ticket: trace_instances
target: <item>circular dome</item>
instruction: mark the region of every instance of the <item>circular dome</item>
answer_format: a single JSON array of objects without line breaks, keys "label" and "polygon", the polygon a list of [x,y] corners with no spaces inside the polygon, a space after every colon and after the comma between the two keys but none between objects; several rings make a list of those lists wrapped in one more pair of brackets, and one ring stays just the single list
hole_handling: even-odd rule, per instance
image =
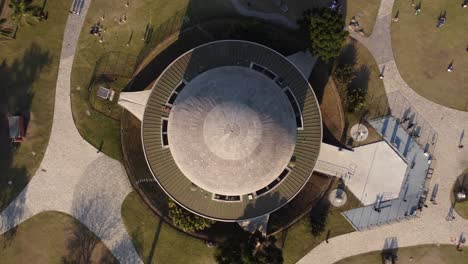
[{"label": "circular dome", "polygon": [[251,193],[264,187],[277,178],[288,164],[294,151],[297,129],[293,109],[282,89],[272,80],[263,74],[246,67],[234,66],[223,66],[206,71],[191,80],[179,94],[173,104],[169,117],[168,135],[171,153],[178,167],[190,181],[205,190],[222,195],[241,195]]},{"label": "circular dome", "polygon": [[[155,80],[144,110],[141,128],[141,137],[144,155],[149,169],[155,181],[170,198],[188,210],[201,216],[221,221],[237,221],[255,218],[272,212],[280,208],[296,196],[309,180],[315,166],[320,149],[322,134],[320,109],[313,90],[304,75],[289,59],[269,48],[256,43],[239,40],[223,40],[204,44],[188,51],[176,58]],[[147,199],[153,199],[151,182],[141,186],[148,193]]]}]

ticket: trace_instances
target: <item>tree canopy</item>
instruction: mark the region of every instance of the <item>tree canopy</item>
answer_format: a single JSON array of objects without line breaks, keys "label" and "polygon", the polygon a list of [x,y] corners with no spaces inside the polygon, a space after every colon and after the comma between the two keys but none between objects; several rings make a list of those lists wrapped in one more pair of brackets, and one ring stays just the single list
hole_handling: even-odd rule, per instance
[{"label": "tree canopy", "polygon": [[215,257],[217,263],[222,264],[278,264],[283,263],[282,251],[276,245],[276,241],[274,237],[265,238],[259,231],[253,234],[251,234],[244,232],[234,237],[230,237],[218,245],[216,250]]},{"label": "tree canopy", "polygon": [[31,24],[34,22],[38,22],[41,20],[40,15],[41,11],[41,7],[32,5],[32,0],[11,0],[9,6],[12,10],[13,11],[10,17],[13,21],[15,21],[18,25]]},{"label": "tree canopy", "polygon": [[188,211],[181,207],[172,200],[168,200],[169,214],[169,218],[172,220],[173,224],[180,228],[186,232],[193,232],[203,230],[211,226],[215,221],[202,217],[196,215]]},{"label": "tree canopy", "polygon": [[323,8],[319,9],[315,9],[304,13],[303,18],[299,23],[303,29],[307,30],[310,35],[310,48],[312,53],[319,56],[325,61],[335,58],[339,55],[342,45],[348,32],[344,30],[344,22],[342,15],[328,8]]}]

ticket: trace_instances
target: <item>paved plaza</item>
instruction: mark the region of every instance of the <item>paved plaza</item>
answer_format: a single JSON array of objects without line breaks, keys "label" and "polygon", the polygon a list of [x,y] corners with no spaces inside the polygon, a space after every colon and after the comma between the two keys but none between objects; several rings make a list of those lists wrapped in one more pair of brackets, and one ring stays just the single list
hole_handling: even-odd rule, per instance
[{"label": "paved plaza", "polygon": [[[385,194],[387,199],[393,199],[398,197],[407,169],[407,164],[392,147],[384,141],[377,142],[354,148],[353,151],[343,149],[323,143],[321,149],[319,156],[319,160],[345,169],[343,174],[337,176],[343,179],[345,183],[350,190],[364,205],[370,205],[375,203],[378,195]],[[316,169],[322,173],[335,175],[332,171],[328,171],[319,165]]]}]

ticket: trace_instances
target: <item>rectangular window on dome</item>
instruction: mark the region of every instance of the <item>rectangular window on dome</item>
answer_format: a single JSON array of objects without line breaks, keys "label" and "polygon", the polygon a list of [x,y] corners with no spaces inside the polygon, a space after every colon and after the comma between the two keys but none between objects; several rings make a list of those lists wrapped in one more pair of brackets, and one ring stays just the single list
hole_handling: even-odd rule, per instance
[{"label": "rectangular window on dome", "polygon": [[173,105],[178,95],[185,87],[187,83],[184,79],[178,83],[173,91],[170,96],[167,102],[168,105]]},{"label": "rectangular window on dome", "polygon": [[252,69],[257,71],[265,75],[269,78],[273,80],[275,80],[277,77],[277,75],[271,71],[264,67],[260,65],[253,63],[252,62],[251,67]]},{"label": "rectangular window on dome", "polygon": [[276,187],[291,171],[289,168],[285,168],[279,176],[272,182],[265,187],[255,192],[256,196],[260,196],[268,192]]},{"label": "rectangular window on dome", "polygon": [[233,196],[217,194],[214,194],[213,199],[216,200],[230,202],[236,202],[241,201],[241,196]]},{"label": "rectangular window on dome", "polygon": [[168,123],[168,119],[166,118],[162,118],[161,121],[161,143],[163,147],[168,147],[169,145],[168,137],[167,133]]},{"label": "rectangular window on dome", "polygon": [[284,90],[284,92],[288,98],[293,109],[295,115],[297,128],[301,130],[302,128],[303,130],[303,121],[301,112],[298,104],[296,99],[294,95],[288,87],[287,86]]}]

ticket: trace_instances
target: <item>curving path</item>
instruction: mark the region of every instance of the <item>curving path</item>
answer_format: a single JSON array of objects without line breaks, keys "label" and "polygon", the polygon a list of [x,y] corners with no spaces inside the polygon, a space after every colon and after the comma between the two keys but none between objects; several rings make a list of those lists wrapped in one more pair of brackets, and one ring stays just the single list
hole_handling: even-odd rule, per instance
[{"label": "curving path", "polygon": [[57,81],[54,113],[52,129],[49,144],[39,170],[26,187],[19,195],[0,215],[0,235],[40,212],[53,210],[62,212],[72,215],[97,235],[121,263],[141,263],[121,219],[121,205],[126,196],[132,190],[124,169],[119,161],[114,160],[100,153],[80,136],[75,126],[72,115],[70,100],[70,79],[76,46],[90,2],[91,1],[80,1],[81,7],[81,16],[69,15],[64,34]]},{"label": "curving path", "polygon": [[238,0],[230,0],[231,3],[237,12],[242,15],[248,17],[254,17],[273,22],[274,23],[281,24],[288,28],[297,29],[298,27],[297,23],[294,21],[289,20],[288,18],[280,14],[276,13],[269,13],[257,11],[250,9],[243,4]]},{"label": "curving path", "polygon": [[356,34],[350,34],[361,42],[370,50],[381,69],[385,66],[384,81],[385,88],[387,93],[399,91],[438,133],[438,139],[435,154],[435,170],[431,184],[439,183],[439,188],[437,196],[437,205],[429,204],[429,208],[425,208],[419,218],[360,232],[355,232],[330,239],[328,244],[322,243],[305,256],[299,263],[333,263],[346,257],[371,251],[382,250],[386,237],[396,237],[399,247],[410,246],[420,244],[449,244],[451,236],[458,237],[463,232],[468,232],[468,221],[458,217],[449,224],[445,219],[451,207],[450,197],[451,187],[457,177],[468,165],[468,149],[458,150],[459,137],[463,130],[468,130],[468,112],[458,111],[435,103],[419,95],[411,89],[401,77],[394,59],[391,41],[391,27],[392,9],[394,0],[382,0],[377,19],[372,35],[368,39]]}]

